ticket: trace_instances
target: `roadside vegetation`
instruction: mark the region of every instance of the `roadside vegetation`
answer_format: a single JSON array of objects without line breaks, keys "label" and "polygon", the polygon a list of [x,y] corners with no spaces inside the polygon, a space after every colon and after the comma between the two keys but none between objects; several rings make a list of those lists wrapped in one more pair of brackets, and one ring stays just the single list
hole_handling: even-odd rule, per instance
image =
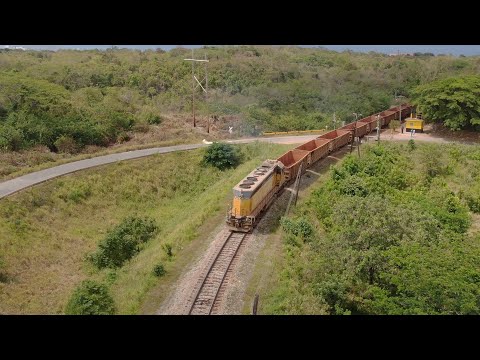
[{"label": "roadside vegetation", "polygon": [[[109,49],[105,51],[92,50],[30,51],[0,50],[0,151],[23,154],[11,160],[0,155],[0,175],[11,173],[16,164],[26,166],[71,154],[99,152],[103,147],[121,144],[143,136],[147,142],[168,141],[190,129],[191,95],[191,67],[183,58],[191,53],[188,49],[178,48],[167,51]],[[371,114],[385,109],[394,103],[393,97],[396,92],[407,97],[414,95],[417,86],[448,78],[478,74],[480,67],[480,57],[429,56],[421,53],[411,56],[391,56],[375,53],[362,54],[347,51],[340,53],[323,49],[308,49],[289,46],[216,46],[195,50],[199,54],[209,57],[209,99],[206,103],[198,87],[197,108],[199,127],[192,133],[196,139],[208,136],[228,136],[228,126],[234,126],[235,135],[256,135],[263,131],[305,130],[332,127],[332,114],[336,114],[338,123],[354,121],[353,113]],[[471,80],[448,80],[457,91],[470,89]],[[454,124],[453,129],[469,120],[451,120],[438,115],[435,120]],[[205,134],[207,115],[213,124],[211,134]],[[425,107],[426,114],[434,114]]]},{"label": "roadside vegetation", "polygon": [[138,313],[149,290],[161,282],[173,281],[172,271],[176,271],[176,262],[186,255],[183,250],[191,242],[203,236],[202,226],[216,220],[220,214],[224,214],[230,201],[233,185],[267,157],[279,155],[292,146],[257,143],[234,146],[241,155],[242,162],[236,167],[222,170],[203,164],[206,149],[156,155],[146,158],[104,166],[53,180],[1,200],[0,213],[0,313],[11,314],[109,313],[126,314]]},{"label": "roadside vegetation", "polygon": [[289,218],[282,219],[283,255],[277,281],[264,300],[263,313],[282,314],[480,314],[480,219],[478,215],[480,198],[480,151],[479,146],[416,144],[412,141],[408,144],[385,143],[366,147],[361,158],[350,155],[330,170],[330,178],[318,187],[294,212]]},{"label": "roadside vegetation", "polygon": [[469,130],[480,130],[480,76],[468,76],[448,78],[432,82],[415,88],[413,94],[415,103],[420,105],[419,110],[423,111],[424,117],[435,124],[442,123],[448,128],[452,130],[468,129]]},{"label": "roadside vegetation", "polygon": [[241,159],[239,154],[235,147],[231,144],[215,142],[205,150],[204,161],[205,165],[210,165],[217,168],[221,170],[237,166]]}]

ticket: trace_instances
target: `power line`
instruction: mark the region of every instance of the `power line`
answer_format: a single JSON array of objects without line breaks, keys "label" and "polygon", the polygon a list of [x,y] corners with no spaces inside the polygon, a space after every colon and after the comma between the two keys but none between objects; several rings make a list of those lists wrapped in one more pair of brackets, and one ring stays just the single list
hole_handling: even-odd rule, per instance
[{"label": "power line", "polygon": [[[205,93],[205,99],[207,102],[208,88],[208,74],[207,65],[208,61],[205,53],[205,59],[194,59],[194,49],[192,49],[192,58],[183,59],[186,61],[191,61],[192,65],[192,108],[193,126],[196,127],[195,108],[195,90],[199,85]],[[195,66],[194,66],[196,62],[201,62],[205,63],[205,76],[200,82],[195,73]],[[201,85],[205,80],[205,87]],[[209,132],[209,120],[208,123],[208,127],[207,132]]]}]

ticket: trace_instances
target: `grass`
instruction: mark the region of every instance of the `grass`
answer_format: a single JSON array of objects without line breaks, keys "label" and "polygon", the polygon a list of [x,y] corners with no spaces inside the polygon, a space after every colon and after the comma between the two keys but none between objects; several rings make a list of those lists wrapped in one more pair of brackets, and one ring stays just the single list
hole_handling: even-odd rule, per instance
[{"label": "grass", "polygon": [[152,142],[146,144],[124,145],[119,145],[115,147],[109,148],[91,147],[91,152],[76,155],[61,153],[54,153],[44,149],[40,148],[36,150],[30,150],[19,152],[0,153],[0,180],[4,181],[34,172],[46,169],[52,167],[72,162],[91,158],[106,155],[123,152],[157,147],[172,146],[182,144],[198,143],[200,140],[193,138],[189,139],[180,138],[171,140]]},{"label": "grass", "polygon": [[[255,166],[266,158],[277,156],[292,146],[257,143],[240,146],[245,155],[245,161],[235,169],[221,171],[200,165],[204,149],[167,154],[161,154],[133,161],[121,162],[89,170],[50,181],[0,201],[0,251],[4,265],[0,285],[0,313],[11,314],[61,314],[73,291],[84,279],[96,280],[107,284],[119,314],[134,314],[140,312],[150,290],[162,283],[168,287],[182,268],[176,264],[184,264],[183,258],[191,256],[187,251],[191,244],[201,241],[201,237],[206,236],[205,230],[213,227],[223,216],[231,196],[231,187]],[[118,270],[97,270],[85,260],[85,256],[95,251],[99,242],[109,230],[129,215],[150,216],[155,219],[160,229],[156,237],[147,243],[145,249]],[[165,264],[166,276],[159,278],[153,274],[153,267],[160,262]],[[169,260],[163,246],[170,243],[174,256]]]}]

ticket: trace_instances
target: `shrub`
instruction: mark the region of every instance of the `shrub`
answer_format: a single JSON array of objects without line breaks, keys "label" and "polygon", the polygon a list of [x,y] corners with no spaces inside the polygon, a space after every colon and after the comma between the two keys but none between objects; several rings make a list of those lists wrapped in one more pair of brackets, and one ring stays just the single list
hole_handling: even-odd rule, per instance
[{"label": "shrub", "polygon": [[14,128],[10,126],[0,126],[0,150],[13,151],[17,151],[21,149],[24,145],[25,140],[22,131],[18,129]]},{"label": "shrub", "polygon": [[138,123],[133,126],[132,130],[135,132],[147,133],[149,130],[150,129],[148,124],[144,123]]},{"label": "shrub", "polygon": [[156,265],[155,266],[153,270],[153,274],[158,277],[161,277],[165,275],[166,273],[166,271],[163,264],[161,263],[160,263]]},{"label": "shrub", "polygon": [[88,184],[81,184],[77,186],[75,186],[67,193],[62,193],[58,196],[66,202],[69,200],[74,202],[75,203],[80,203],[81,201],[86,199],[92,194],[91,189]]},{"label": "shrub", "polygon": [[408,147],[410,151],[412,151],[416,149],[416,145],[414,140],[412,139],[410,139],[408,143]]},{"label": "shrub", "polygon": [[162,245],[162,248],[169,259],[172,257],[173,257],[172,245],[168,243]]},{"label": "shrub", "polygon": [[153,237],[158,230],[154,220],[149,218],[128,217],[108,233],[104,239],[100,242],[98,251],[90,256],[89,258],[99,269],[107,267],[113,268],[120,267],[128,260],[133,257],[136,253],[140,251],[140,244],[144,243]]},{"label": "shrub", "polygon": [[129,141],[131,139],[130,135],[126,132],[121,132],[117,137],[117,142],[121,143]]},{"label": "shrub", "polygon": [[313,235],[314,231],[313,227],[307,220],[303,218],[299,218],[298,220],[294,220],[287,218],[283,217],[281,220],[281,224],[285,232],[286,232],[295,236],[298,236],[305,240],[309,239]]},{"label": "shrub", "polygon": [[463,196],[466,201],[468,206],[470,210],[471,211],[478,214],[480,213],[480,195],[477,194],[473,192],[468,192],[463,195]]},{"label": "shrub", "polygon": [[148,124],[153,125],[158,125],[162,123],[163,119],[161,116],[154,114],[150,113],[146,115],[145,118]]},{"label": "shrub", "polygon": [[74,291],[65,309],[65,313],[71,315],[110,315],[115,313],[115,308],[113,298],[109,295],[107,287],[104,285],[91,280],[86,280]]},{"label": "shrub", "polygon": [[204,157],[204,162],[217,168],[221,170],[237,166],[240,161],[240,156],[232,145],[228,144],[215,142],[207,148]]},{"label": "shrub", "polygon": [[4,283],[8,281],[8,277],[5,272],[4,269],[5,267],[5,263],[1,255],[0,258],[0,283]]},{"label": "shrub", "polygon": [[66,153],[74,154],[74,153],[78,152],[79,148],[78,144],[76,142],[72,137],[64,135],[61,135],[54,143],[54,144],[56,148],[59,152]]}]

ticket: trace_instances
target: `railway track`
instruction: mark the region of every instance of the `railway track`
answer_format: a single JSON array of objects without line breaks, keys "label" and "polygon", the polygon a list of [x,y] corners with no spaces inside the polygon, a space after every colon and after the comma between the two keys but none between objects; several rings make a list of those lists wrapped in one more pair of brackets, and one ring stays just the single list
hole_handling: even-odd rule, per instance
[{"label": "railway track", "polygon": [[250,234],[246,233],[230,232],[226,237],[226,239],[212,262],[206,274],[202,279],[188,313],[190,315],[207,315],[214,314],[218,308],[222,296],[225,291],[227,282],[232,271],[233,265],[239,254],[239,250],[246,241]]}]

